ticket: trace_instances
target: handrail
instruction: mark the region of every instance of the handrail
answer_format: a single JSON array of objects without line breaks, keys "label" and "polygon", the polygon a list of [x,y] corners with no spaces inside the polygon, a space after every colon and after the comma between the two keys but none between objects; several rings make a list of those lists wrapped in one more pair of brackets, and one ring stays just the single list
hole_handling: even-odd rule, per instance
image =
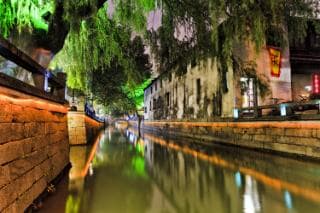
[{"label": "handrail", "polygon": [[30,72],[34,74],[38,74],[40,75],[47,76],[50,83],[51,83],[58,87],[65,87],[65,82],[62,81],[52,74],[29,56],[19,49],[14,45],[7,40],[0,36],[0,55],[13,62]]},{"label": "handrail", "polygon": [[294,114],[294,112],[299,111],[314,110],[318,110],[317,114],[319,114],[320,112],[320,101],[316,100],[314,101],[310,101],[301,103],[293,102],[288,102],[275,104],[267,105],[263,105],[255,107],[236,108],[235,110],[237,110],[236,117],[240,118],[244,116],[243,115],[242,113],[250,111],[252,112],[258,109],[258,113],[256,113],[257,117],[262,117],[262,112],[260,112],[264,109],[267,109],[278,110],[281,116],[286,116]]},{"label": "handrail", "polygon": [[[41,96],[46,95],[51,95],[44,90],[46,90],[47,82],[51,84],[54,90],[53,89],[54,96],[58,97],[61,101],[65,99],[66,77],[64,73],[58,73],[58,76],[55,76],[49,71],[34,60],[14,45],[7,40],[0,36],[0,55],[6,59],[13,62],[17,65],[24,69],[32,74],[33,80],[34,78],[35,87],[43,92],[37,92],[35,93],[39,95],[41,93]],[[16,81],[10,80],[21,86],[19,88],[23,90],[28,87],[28,91],[35,91],[35,89],[32,89],[31,86],[27,86],[20,84],[16,78]],[[15,87],[15,85],[8,85],[5,80],[0,81],[1,85],[8,87]],[[13,77],[7,77],[3,75],[0,77],[8,79]]]}]

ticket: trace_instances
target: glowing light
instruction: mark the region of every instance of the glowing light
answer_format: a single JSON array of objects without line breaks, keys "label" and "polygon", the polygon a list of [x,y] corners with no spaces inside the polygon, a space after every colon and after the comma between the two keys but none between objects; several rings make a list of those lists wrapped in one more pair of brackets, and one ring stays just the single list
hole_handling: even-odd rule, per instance
[{"label": "glowing light", "polygon": [[234,109],[233,114],[235,119],[236,117],[236,119],[239,118],[239,110],[238,109]]},{"label": "glowing light", "polygon": [[60,104],[55,103],[55,102],[43,99],[24,94],[23,93],[12,90],[2,87],[0,87],[0,101],[8,102],[9,103],[26,107],[30,107],[38,109],[51,111],[56,112],[58,112],[66,114],[68,110],[66,105]]},{"label": "glowing light", "polygon": [[142,177],[146,177],[147,175],[145,171],[145,163],[144,158],[140,157],[134,157],[132,161],[132,165],[136,174],[137,175]]},{"label": "glowing light", "polygon": [[246,181],[244,196],[244,212],[247,213],[251,213],[260,212],[261,208],[261,206],[259,200],[259,193],[258,193],[256,181],[252,179],[253,178],[247,175],[245,179]]},{"label": "glowing light", "polygon": [[320,78],[319,74],[314,74],[312,75],[313,83],[313,94],[319,94],[320,92],[320,83],[319,78]]},{"label": "glowing light", "polygon": [[149,121],[144,121],[144,125],[152,127],[153,126],[163,126],[167,125],[172,126],[177,126],[183,128],[205,127],[222,127],[243,128],[294,128],[301,129],[299,128],[308,129],[316,129],[320,128],[320,122],[318,121],[310,121],[306,122],[302,121],[296,121],[280,122],[276,121],[272,122],[273,121],[264,122],[266,121],[258,122],[171,122],[159,121],[155,122]]},{"label": "glowing light", "polygon": [[235,175],[235,179],[237,187],[240,188],[242,187],[242,182],[241,173],[239,172],[238,171]]},{"label": "glowing light", "polygon": [[[79,172],[73,173],[75,174],[70,173],[70,179],[72,180],[80,178],[84,178],[88,173],[90,169],[91,165],[92,167],[92,162],[94,158],[98,148],[99,143],[101,139],[101,137],[103,133],[100,133],[97,137],[92,148],[88,159],[84,168]],[[91,174],[93,174],[93,171],[91,171]]]},{"label": "glowing light", "polygon": [[286,206],[288,209],[292,209],[293,207],[292,199],[291,194],[287,191],[285,191],[284,194],[284,198]]},{"label": "glowing light", "polygon": [[287,114],[287,108],[286,104],[281,104],[280,107],[281,116],[286,116]]}]

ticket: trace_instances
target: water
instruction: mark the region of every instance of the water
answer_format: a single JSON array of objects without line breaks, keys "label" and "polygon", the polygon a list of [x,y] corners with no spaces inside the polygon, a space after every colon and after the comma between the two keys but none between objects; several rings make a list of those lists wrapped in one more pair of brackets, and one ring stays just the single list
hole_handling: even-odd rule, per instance
[{"label": "water", "polygon": [[274,213],[281,212],[320,212],[320,164],[292,159],[235,148],[220,146],[205,146],[194,143],[188,143],[184,140],[166,140],[159,136],[145,134],[143,138],[138,139],[133,131],[124,130],[120,131],[110,127],[97,139],[92,147],[71,147],[71,159],[73,167],[69,175],[58,187],[56,193],[44,202],[44,207],[40,212],[71,212],[108,213],[142,212],[162,213],[179,212],[183,213],[194,212],[211,212],[224,213],[243,212],[247,213],[262,212]]}]

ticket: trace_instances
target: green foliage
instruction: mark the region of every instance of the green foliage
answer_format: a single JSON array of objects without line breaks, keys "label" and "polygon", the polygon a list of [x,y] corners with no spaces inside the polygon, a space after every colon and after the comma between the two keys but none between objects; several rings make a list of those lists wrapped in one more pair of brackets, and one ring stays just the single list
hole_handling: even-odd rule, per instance
[{"label": "green foliage", "polygon": [[48,31],[48,22],[45,18],[45,16],[54,12],[54,1],[52,0],[8,0],[0,0],[0,34],[6,37],[8,37],[10,33],[13,28],[17,28],[19,32],[24,28],[31,30],[35,29],[39,29]]},{"label": "green foliage", "polygon": [[136,110],[137,109],[141,109],[144,105],[144,90],[151,82],[151,80],[149,78],[147,81],[146,79],[143,83],[132,88],[131,89],[128,85],[124,87],[124,91],[127,95],[128,98],[134,102]]},{"label": "green foliage", "polygon": [[155,9],[157,2],[157,0],[134,0],[136,1],[128,0],[114,0],[116,10],[113,18],[119,23],[124,24],[131,27],[135,30],[140,32],[144,32],[146,29],[146,17],[148,13],[154,9]]},{"label": "green foliage", "polygon": [[[289,1],[285,0],[266,0],[262,1],[256,0],[202,0],[196,1],[192,0],[174,1],[163,0],[163,6],[165,11],[163,15],[163,24],[159,32],[149,37],[155,54],[157,55],[161,65],[161,72],[164,72],[172,67],[178,66],[178,72],[187,64],[191,63],[194,58],[199,59],[209,55],[218,57],[221,63],[226,63],[230,65],[233,59],[233,51],[237,43],[242,43],[250,41],[255,45],[257,52],[267,43],[269,33],[277,34],[272,42],[281,46],[286,46],[286,24],[289,23],[289,30],[295,31],[295,35],[306,36],[306,23],[315,15],[314,11],[315,7],[310,2],[302,0]],[[188,35],[188,41],[178,41],[174,36],[174,30],[179,25],[186,26],[191,25],[192,34]],[[296,24],[291,24],[292,20],[300,23]],[[298,20],[294,19],[294,16],[300,16]],[[156,42],[160,41],[160,45]]]},{"label": "green foliage", "polygon": [[88,19],[81,22],[79,30],[72,28],[68,36],[63,49],[55,58],[51,66],[63,66],[64,71],[68,74],[68,86],[75,89],[87,90],[88,74],[98,69],[103,69],[110,66],[111,59],[115,58],[126,67],[129,63],[124,56],[122,51],[123,49],[121,45],[124,45],[130,41],[130,31],[126,28],[119,26],[117,26],[115,22],[109,19],[106,13],[107,5],[106,3],[105,6],[98,11],[95,15]]},{"label": "green foliage", "polygon": [[[110,112],[123,112],[141,107],[143,88],[149,78],[150,66],[147,57],[144,53],[144,42],[148,42],[155,57],[160,66],[160,73],[174,70],[179,74],[186,73],[188,64],[194,65],[203,58],[216,57],[221,75],[219,79],[222,83],[222,92],[227,91],[225,75],[230,65],[237,64],[246,64],[241,62],[234,62],[240,58],[235,57],[235,46],[251,41],[258,52],[266,44],[284,47],[287,43],[286,35],[288,31],[290,39],[303,39],[306,35],[310,22],[316,32],[320,32],[320,25],[312,19],[317,15],[316,6],[311,1],[299,0],[182,0],[178,1],[168,0],[113,0],[116,8],[111,20],[107,13],[108,5],[107,0],[66,0],[62,2],[56,0],[0,0],[0,35],[9,36],[12,29],[16,28],[20,31],[25,28],[31,30],[35,29],[48,30],[48,24],[54,21],[52,14],[61,14],[65,19],[55,19],[64,22],[67,30],[70,25],[70,30],[63,49],[54,59],[51,67],[62,67],[68,75],[68,85],[72,88],[88,92],[92,92],[98,101],[105,104]],[[162,25],[158,31],[146,32],[146,22],[148,13],[160,7],[162,14]],[[132,31],[145,36],[143,40],[138,38],[132,39]],[[58,3],[63,4],[63,8],[56,11]],[[185,35],[184,39],[178,39],[177,35]],[[246,70],[240,66],[239,70]]]}]

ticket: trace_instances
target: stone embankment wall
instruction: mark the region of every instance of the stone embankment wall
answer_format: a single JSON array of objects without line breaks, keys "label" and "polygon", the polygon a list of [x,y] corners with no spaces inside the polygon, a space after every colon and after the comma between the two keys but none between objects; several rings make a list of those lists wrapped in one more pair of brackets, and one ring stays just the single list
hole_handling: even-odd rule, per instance
[{"label": "stone embankment wall", "polygon": [[[143,130],[147,132],[153,132],[172,137],[184,137],[206,142],[215,142],[223,144],[263,150],[273,151],[297,155],[314,158],[320,158],[320,121],[291,121],[275,122],[271,121],[265,122],[159,122],[144,121]],[[130,125],[136,126],[135,122]]]},{"label": "stone embankment wall", "polygon": [[61,172],[69,163],[69,150],[67,120],[67,106],[62,103],[61,104],[11,90],[0,86],[0,184],[0,212],[23,212],[47,187],[50,182],[58,176]]},{"label": "stone embankment wall", "polygon": [[94,138],[98,133],[104,125],[104,123],[99,122],[85,115],[84,112],[69,112],[68,115],[69,140],[69,141],[71,145],[82,145],[86,144]]}]

